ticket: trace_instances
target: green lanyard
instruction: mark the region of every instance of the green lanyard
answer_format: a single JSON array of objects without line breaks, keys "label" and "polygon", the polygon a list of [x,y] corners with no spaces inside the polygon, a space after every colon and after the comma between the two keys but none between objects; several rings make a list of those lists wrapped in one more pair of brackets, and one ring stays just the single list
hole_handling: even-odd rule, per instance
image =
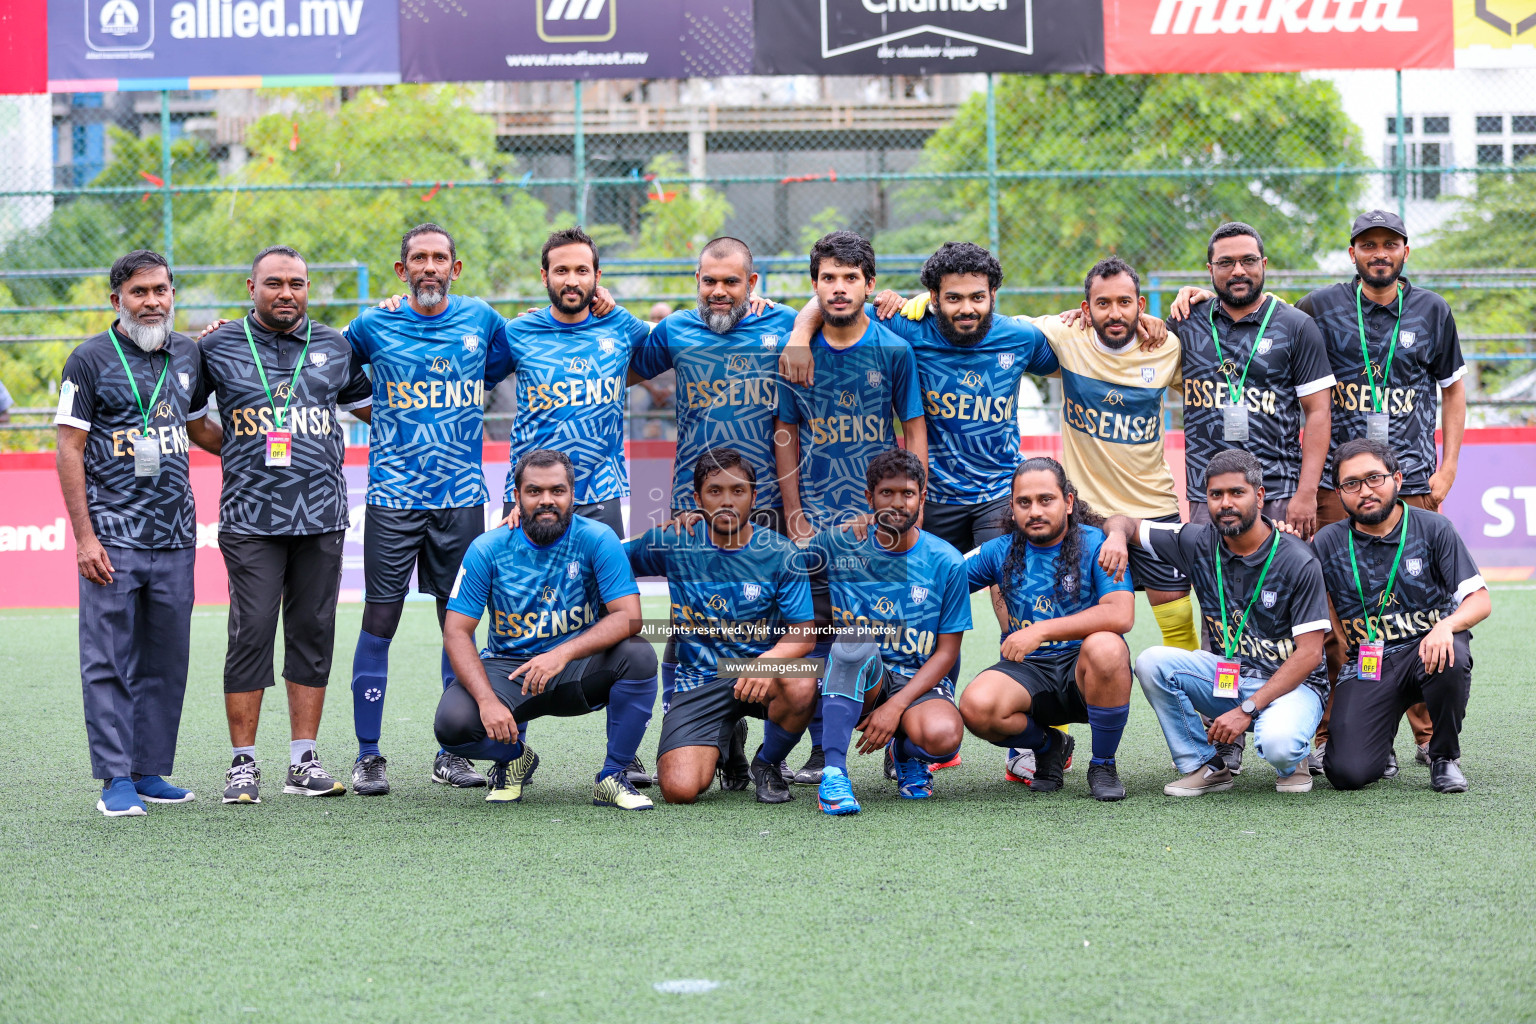
[{"label": "green lanyard", "polygon": [[275,400],[248,325],[248,316],[241,321],[246,335],[252,356],[276,419],[276,429],[281,430],[291,403],[312,335],[312,318],[308,323],[305,343],[293,372],[289,393],[282,410],[276,409]]},{"label": "green lanyard", "polygon": [[[143,401],[134,376],[114,331],[109,325],[108,332],[127,376],[136,402],[143,418],[143,433],[146,437],[150,433],[149,426],[151,418],[150,410],[154,408],[168,371],[170,359],[169,352],[165,356],[165,362],[153,393],[147,407]],[[152,358],[150,364],[152,371]]]},{"label": "green lanyard", "polygon": [[[1226,374],[1229,394],[1232,405],[1239,405],[1250,367],[1271,317],[1278,303],[1277,299],[1271,299],[1268,309],[1263,318],[1253,342],[1248,359],[1244,366],[1241,378],[1235,388],[1230,375]],[[1217,301],[1212,299],[1208,312],[1210,328],[1218,358],[1218,365],[1224,365],[1225,361],[1214,319]]]},{"label": "green lanyard", "polygon": [[[1357,322],[1365,367],[1371,394],[1372,408],[1377,412],[1381,412],[1381,403],[1377,401],[1377,392],[1374,373],[1368,351],[1366,330],[1362,307],[1362,298],[1363,286],[1357,282],[1356,298]],[[1401,325],[1402,309],[1402,288],[1399,284],[1396,322],[1393,329],[1388,353],[1382,369],[1382,382],[1384,388],[1388,380]]]},{"label": "green lanyard", "polygon": [[1245,628],[1247,620],[1260,593],[1262,586],[1279,545],[1279,531],[1272,527],[1273,538],[1271,546],[1242,617],[1239,621],[1235,635],[1228,627],[1228,610],[1225,598],[1221,554],[1222,545],[1219,538],[1216,546],[1215,561],[1218,601],[1221,607],[1223,631],[1223,649],[1227,658],[1231,659],[1239,646],[1239,639]]},{"label": "green lanyard", "polygon": [[[1382,615],[1392,598],[1393,588],[1404,548],[1408,527],[1409,507],[1406,502],[1402,502],[1403,514],[1401,524],[1401,534],[1386,584],[1378,605],[1377,616]],[[1368,607],[1357,564],[1353,536],[1354,530],[1351,525],[1348,536],[1348,547],[1355,587],[1361,603],[1366,623],[1368,642],[1375,643],[1376,637],[1370,610]]]}]

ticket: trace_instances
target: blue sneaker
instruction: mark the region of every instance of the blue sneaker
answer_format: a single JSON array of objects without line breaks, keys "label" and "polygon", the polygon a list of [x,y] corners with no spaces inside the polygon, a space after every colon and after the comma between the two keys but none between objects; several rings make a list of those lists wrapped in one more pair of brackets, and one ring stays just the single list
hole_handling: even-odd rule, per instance
[{"label": "blue sneaker", "polygon": [[131,779],[126,777],[118,777],[110,780],[103,790],[96,808],[106,816],[110,817],[147,815],[147,811]]},{"label": "blue sneaker", "polygon": [[915,759],[896,761],[895,766],[898,779],[899,795],[905,799],[925,799],[932,796],[932,772],[929,766],[923,762]]},{"label": "blue sneaker", "polygon": [[172,785],[158,775],[144,776],[134,782],[134,788],[144,802],[151,803],[164,803],[168,804],[192,802],[196,796],[192,791]]},{"label": "blue sneaker", "polygon": [[833,766],[828,766],[823,769],[818,789],[818,803],[821,810],[830,815],[848,815],[858,813],[861,808],[853,792],[850,781],[842,770]]}]

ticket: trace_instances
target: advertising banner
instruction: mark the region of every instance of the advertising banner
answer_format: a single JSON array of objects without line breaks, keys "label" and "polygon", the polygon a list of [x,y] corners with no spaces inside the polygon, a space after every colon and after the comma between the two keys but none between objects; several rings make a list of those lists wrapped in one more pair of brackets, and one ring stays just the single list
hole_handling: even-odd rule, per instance
[{"label": "advertising banner", "polygon": [[1453,62],[1452,0],[1104,0],[1105,66],[1110,74],[1189,72],[1251,72],[1373,68],[1394,69],[1451,67]]},{"label": "advertising banner", "polygon": [[40,4],[18,2],[0,5],[0,95],[39,93],[47,91],[47,14]]},{"label": "advertising banner", "polygon": [[48,75],[52,91],[109,91],[246,87],[273,85],[379,84],[399,81],[399,11],[395,0],[48,0]]},{"label": "advertising banner", "polygon": [[745,74],[751,71],[752,35],[752,0],[459,0],[447,4],[429,0],[401,0],[401,65],[404,81],[553,80],[616,78],[667,78]]},{"label": "advertising banner", "polygon": [[758,74],[864,75],[918,75],[975,72],[1099,72],[1103,70],[1103,29],[1100,4],[1073,0],[773,0],[756,4],[756,49],[753,67]]},{"label": "advertising banner", "polygon": [[1455,65],[1459,68],[1501,68],[1536,67],[1536,0],[1452,0],[1455,25]]}]

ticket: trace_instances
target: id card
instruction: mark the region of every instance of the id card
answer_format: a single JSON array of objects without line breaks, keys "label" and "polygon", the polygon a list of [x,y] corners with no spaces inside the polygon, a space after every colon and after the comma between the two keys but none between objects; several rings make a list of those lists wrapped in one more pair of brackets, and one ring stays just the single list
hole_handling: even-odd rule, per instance
[{"label": "id card", "polygon": [[1389,414],[1382,412],[1366,413],[1366,437],[1370,440],[1384,443],[1388,442]]},{"label": "id card", "polygon": [[1215,697],[1236,698],[1239,694],[1240,663],[1236,661],[1218,660],[1216,670],[1213,691]]},{"label": "id card", "polygon": [[1357,674],[1360,679],[1370,681],[1379,681],[1381,676],[1384,645],[1379,643],[1360,643],[1358,653]]},{"label": "id card", "polygon": [[265,466],[270,467],[290,467],[292,463],[292,435],[290,431],[271,430],[266,432],[266,445]]},{"label": "id card", "polygon": [[134,460],[135,476],[141,478],[158,476],[161,472],[161,450],[158,436],[154,434],[131,435]]},{"label": "id card", "polygon": [[1223,439],[1230,442],[1235,441],[1246,441],[1249,437],[1248,415],[1249,411],[1245,404],[1222,406],[1223,424]]}]

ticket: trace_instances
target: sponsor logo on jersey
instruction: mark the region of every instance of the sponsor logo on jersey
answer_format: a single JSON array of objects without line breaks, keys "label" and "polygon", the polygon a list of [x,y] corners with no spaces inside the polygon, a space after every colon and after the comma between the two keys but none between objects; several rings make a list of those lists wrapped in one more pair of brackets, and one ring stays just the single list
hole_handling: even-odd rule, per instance
[{"label": "sponsor logo on jersey", "polygon": [[913,585],[910,590],[911,600],[916,604],[920,604],[924,602],[929,593],[929,588]]},{"label": "sponsor logo on jersey", "polygon": [[190,387],[190,377],[188,373],[184,372],[178,372],[177,377],[181,389],[185,391]]},{"label": "sponsor logo on jersey", "polygon": [[173,408],[170,402],[168,401],[162,401],[156,406],[155,413],[155,418],[169,418],[173,417]]},{"label": "sponsor logo on jersey", "polygon": [[1069,592],[1075,592],[1077,588],[1077,579],[1075,574],[1068,574],[1062,578],[1062,586],[1065,591]]},{"label": "sponsor logo on jersey", "polygon": [[851,392],[845,390],[840,393],[837,404],[841,407],[846,408],[854,408],[857,404],[857,400]]},{"label": "sponsor logo on jersey", "polygon": [[323,367],[326,363],[328,358],[326,353],[322,352],[312,352],[309,357],[312,364],[317,367]]},{"label": "sponsor logo on jersey", "polygon": [[729,610],[725,598],[719,594],[714,594],[709,597],[705,604],[706,607],[715,612],[724,614]]},{"label": "sponsor logo on jersey", "polygon": [[1411,576],[1418,577],[1422,572],[1422,559],[1418,558],[1410,558],[1405,561],[1406,569]]},{"label": "sponsor logo on jersey", "polygon": [[1410,331],[1401,331],[1399,335],[1399,342],[1405,349],[1410,348],[1416,343],[1416,332]]},{"label": "sponsor logo on jersey", "polygon": [[1149,385],[1153,384],[1155,379],[1155,370],[1151,367],[1142,367],[1140,372],[1143,383]]},{"label": "sponsor logo on jersey", "polygon": [[1050,598],[1043,596],[1037,596],[1034,602],[1034,612],[1038,615],[1044,615],[1048,616],[1052,614],[1053,605]]},{"label": "sponsor logo on jersey", "polygon": [[895,607],[892,601],[888,597],[881,596],[873,602],[872,607],[875,612],[882,615],[889,615],[895,612]]},{"label": "sponsor logo on jersey", "polygon": [[1265,337],[1259,340],[1257,347],[1257,354],[1261,356],[1266,355],[1272,348],[1272,339]]},{"label": "sponsor logo on jersey", "polygon": [[611,337],[603,337],[598,340],[599,350],[606,355],[612,355],[616,349],[616,342]]},{"label": "sponsor logo on jersey", "polygon": [[959,383],[964,386],[972,388],[978,388],[982,386],[983,380],[981,376],[974,370],[968,370],[959,377]]},{"label": "sponsor logo on jersey", "polygon": [[880,370],[872,369],[867,371],[866,376],[867,385],[873,388],[877,388],[881,386],[883,380],[883,376]]},{"label": "sponsor logo on jersey", "polygon": [[568,365],[568,371],[574,373],[585,373],[589,371],[590,367],[588,361],[583,358],[576,357],[571,359]]},{"label": "sponsor logo on jersey", "polygon": [[997,358],[998,366],[1004,370],[1010,370],[1015,360],[1015,353],[1000,353]]},{"label": "sponsor logo on jersey", "polygon": [[575,580],[579,577],[580,571],[579,561],[573,560],[568,563],[567,572],[568,579]]},{"label": "sponsor logo on jersey", "polygon": [[743,586],[743,596],[744,600],[750,602],[755,601],[760,597],[762,590],[761,585],[753,583],[745,583]]},{"label": "sponsor logo on jersey", "polygon": [[465,353],[472,354],[476,352],[480,343],[480,339],[478,335],[471,333],[462,336],[462,343]]},{"label": "sponsor logo on jersey", "polygon": [[541,599],[544,603],[552,605],[556,600],[556,592],[551,586],[544,586],[541,592]]},{"label": "sponsor logo on jersey", "polygon": [[1125,402],[1123,394],[1117,390],[1112,389],[1107,392],[1102,400],[1104,404],[1112,406],[1124,406]]},{"label": "sponsor logo on jersey", "polygon": [[1264,590],[1261,594],[1261,602],[1266,609],[1272,609],[1275,605],[1279,596],[1276,591]]},{"label": "sponsor logo on jersey", "polygon": [[280,381],[273,390],[273,394],[274,398],[288,398],[292,389],[291,382],[287,381]]},{"label": "sponsor logo on jersey", "polygon": [[748,356],[739,353],[731,355],[727,361],[727,368],[729,373],[745,373],[749,372],[754,368],[751,360]]},{"label": "sponsor logo on jersey", "polygon": [[761,345],[765,349],[772,350],[776,348],[780,340],[778,334],[765,334],[760,336]]},{"label": "sponsor logo on jersey", "polygon": [[448,357],[442,356],[437,356],[432,359],[428,367],[429,372],[447,374],[452,372],[453,368],[452,362]]}]

